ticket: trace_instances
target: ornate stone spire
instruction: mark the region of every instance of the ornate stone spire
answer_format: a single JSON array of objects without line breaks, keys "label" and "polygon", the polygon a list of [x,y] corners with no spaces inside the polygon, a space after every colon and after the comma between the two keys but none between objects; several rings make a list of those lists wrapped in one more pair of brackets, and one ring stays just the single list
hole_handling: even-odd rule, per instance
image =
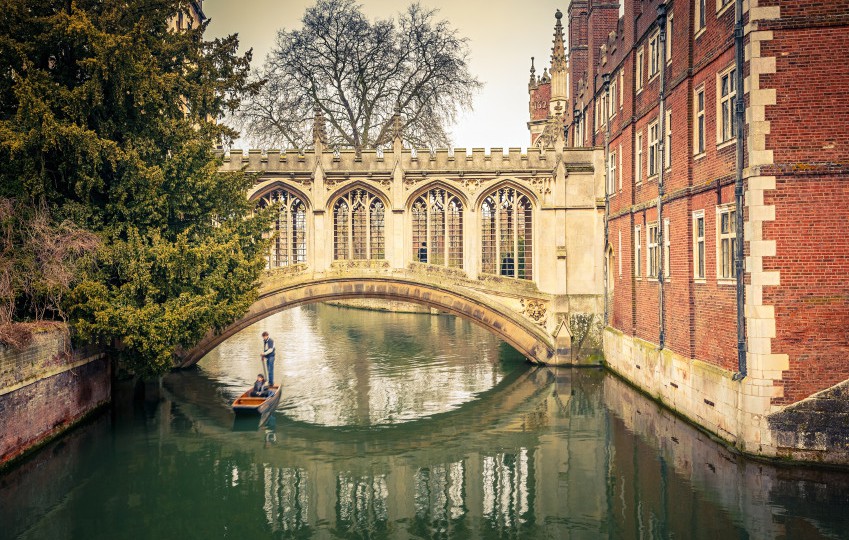
[{"label": "ornate stone spire", "polygon": [[323,146],[327,144],[327,139],[325,121],[323,114],[319,106],[316,103],[314,110],[313,135],[314,142],[316,146],[321,145]]},{"label": "ornate stone spire", "polygon": [[537,80],[535,74],[534,57],[531,57],[530,77],[529,84],[529,89],[534,89],[537,85]]},{"label": "ornate stone spire", "polygon": [[558,9],[555,15],[556,21],[551,60],[551,69],[552,73],[565,72],[567,68],[567,60],[566,56],[563,32],[563,26],[561,20],[563,16],[562,12]]},{"label": "ornate stone spire", "polygon": [[392,121],[392,133],[393,139],[401,140],[403,137],[403,123],[400,110],[397,106],[394,110]]}]

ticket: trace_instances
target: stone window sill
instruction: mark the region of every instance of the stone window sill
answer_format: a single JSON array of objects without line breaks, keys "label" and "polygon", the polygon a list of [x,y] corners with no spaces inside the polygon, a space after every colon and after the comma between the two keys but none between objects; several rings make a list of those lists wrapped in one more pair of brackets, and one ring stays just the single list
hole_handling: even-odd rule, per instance
[{"label": "stone window sill", "polygon": [[717,143],[717,150],[720,150],[733,145],[736,144],[736,137],[726,141],[720,142]]}]

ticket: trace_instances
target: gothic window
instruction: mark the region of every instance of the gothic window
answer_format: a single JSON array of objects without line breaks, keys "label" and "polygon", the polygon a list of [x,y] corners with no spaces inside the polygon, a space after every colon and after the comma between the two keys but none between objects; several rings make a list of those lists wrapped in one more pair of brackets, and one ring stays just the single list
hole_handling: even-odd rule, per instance
[{"label": "gothic window", "polygon": [[482,272],[527,280],[533,279],[532,206],[528,197],[510,187],[501,187],[484,198],[481,209],[481,220]]},{"label": "gothic window", "polygon": [[273,225],[273,239],[267,259],[267,268],[283,267],[306,262],[306,205],[298,196],[284,189],[277,189],[267,194],[260,199],[259,206],[263,208],[273,204],[279,204],[279,209]]},{"label": "gothic window", "polygon": [[358,188],[350,191],[339,198],[334,205],[333,209],[334,231],[334,260],[356,260],[379,259],[385,258],[385,207],[381,200],[374,194],[362,188]]},{"label": "gothic window", "polygon": [[463,267],[463,205],[459,197],[441,188],[434,188],[416,198],[412,205],[413,235],[413,259],[418,262],[458,268]]}]

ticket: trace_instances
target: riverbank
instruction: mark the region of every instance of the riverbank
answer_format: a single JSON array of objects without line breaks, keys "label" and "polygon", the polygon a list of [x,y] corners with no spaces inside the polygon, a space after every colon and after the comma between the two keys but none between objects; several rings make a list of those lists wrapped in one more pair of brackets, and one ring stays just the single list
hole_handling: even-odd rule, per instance
[{"label": "riverbank", "polygon": [[58,436],[111,401],[111,365],[103,354],[84,350],[72,351],[66,327],[58,326],[35,332],[29,345],[19,351],[0,345],[0,417],[4,426],[0,438],[0,469],[7,467],[19,458]]},{"label": "riverbank", "polygon": [[393,300],[364,298],[366,299],[351,299],[331,301],[326,302],[326,304],[338,307],[370,311],[400,313],[411,313],[435,315],[441,314],[438,310],[419,304]]}]

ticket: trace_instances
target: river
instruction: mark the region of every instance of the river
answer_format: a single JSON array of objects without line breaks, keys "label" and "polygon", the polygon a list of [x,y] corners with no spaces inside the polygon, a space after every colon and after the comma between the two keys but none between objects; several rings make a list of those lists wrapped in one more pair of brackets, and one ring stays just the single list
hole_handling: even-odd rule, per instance
[{"label": "river", "polygon": [[[518,353],[486,331],[455,317],[361,311],[319,304],[289,310],[265,319],[228,340],[192,369],[165,376],[160,387],[117,382],[111,410],[36,453],[0,477],[0,539],[110,538],[400,538],[706,538],[846,538],[849,534],[849,474],[773,466],[742,459],[649,400],[617,378],[597,369],[559,369],[530,366]],[[277,411],[262,424],[235,421],[228,404],[257,377],[262,330],[270,332],[278,349],[275,378],[284,391]]]}]

